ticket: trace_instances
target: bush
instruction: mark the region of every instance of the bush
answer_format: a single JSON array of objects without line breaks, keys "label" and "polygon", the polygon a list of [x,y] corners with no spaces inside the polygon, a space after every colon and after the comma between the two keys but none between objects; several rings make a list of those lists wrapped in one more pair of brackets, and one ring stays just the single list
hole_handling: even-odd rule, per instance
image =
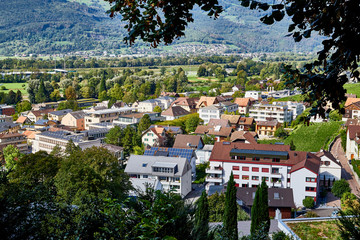
[{"label": "bush", "polygon": [[287,235],[282,231],[279,231],[272,234],[272,240],[288,240],[292,239],[291,237]]},{"label": "bush", "polygon": [[360,168],[359,164],[360,166],[360,161],[358,160],[351,160],[351,164],[352,164],[354,170],[359,177],[360,177],[360,170],[359,166]]},{"label": "bush", "polygon": [[341,180],[335,181],[332,188],[331,192],[337,197],[341,198],[342,197],[344,193],[348,192],[352,192],[351,191],[349,184],[346,180],[342,179]]},{"label": "bush", "polygon": [[311,211],[308,211],[305,215],[306,218],[313,218],[318,217],[320,216],[315,213],[316,212]]},{"label": "bush", "polygon": [[303,201],[304,208],[305,207],[310,209],[314,207],[315,203],[314,199],[310,197],[306,197]]}]

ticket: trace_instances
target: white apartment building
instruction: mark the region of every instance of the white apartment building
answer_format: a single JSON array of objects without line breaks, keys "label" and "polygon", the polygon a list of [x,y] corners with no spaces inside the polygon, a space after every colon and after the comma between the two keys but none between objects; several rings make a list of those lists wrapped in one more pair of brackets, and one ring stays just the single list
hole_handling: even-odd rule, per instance
[{"label": "white apartment building", "polygon": [[121,114],[131,113],[133,109],[134,108],[126,107],[121,107],[123,108],[103,109],[105,110],[90,111],[86,112],[86,114],[84,118],[85,124],[85,129],[90,129],[89,125],[98,123],[102,123],[106,122],[111,123],[115,120],[118,119]]},{"label": "white apartment building", "polygon": [[261,92],[257,91],[246,91],[245,94],[245,96],[243,97],[248,98],[252,98],[256,100],[260,100],[261,98]]},{"label": "white apartment building", "polygon": [[354,159],[360,159],[360,146],[359,148],[360,140],[360,125],[349,125],[347,131],[346,151],[346,157],[351,160]]},{"label": "white apartment building", "polygon": [[262,180],[265,180],[269,187],[280,188],[293,188],[294,200],[297,206],[302,206],[303,199],[308,196],[313,197],[315,201],[318,193],[319,178],[320,158],[311,153],[294,151],[290,151],[290,147],[285,145],[259,144],[233,143],[227,142],[216,142],[209,160],[210,165],[206,172],[208,175],[206,179],[208,186],[225,184],[229,179],[232,171],[233,173],[235,182],[237,187],[256,187],[260,184]]},{"label": "white apartment building", "polygon": [[139,123],[141,119],[145,114],[150,116],[151,121],[158,121],[162,119],[159,112],[144,112],[138,113],[140,112],[136,112],[132,113],[126,114],[121,114],[118,119],[112,121],[116,125],[134,125]]},{"label": "white apartment building", "polygon": [[175,99],[171,97],[165,96],[164,97],[160,97],[155,99],[151,99],[144,101],[136,103],[135,102],[133,106],[137,109],[138,112],[153,112],[154,108],[157,106],[158,106],[163,110],[168,109],[171,105],[171,104]]},{"label": "white apartment building", "polygon": [[35,153],[39,151],[45,151],[49,153],[52,151],[55,146],[58,146],[64,151],[68,142],[72,140],[76,146],[78,146],[82,149],[90,148],[94,146],[99,147],[101,146],[101,138],[96,139],[87,133],[74,133],[66,131],[60,131],[54,132],[46,131],[36,135],[33,141],[32,149],[32,153]]},{"label": "white apartment building", "polygon": [[287,105],[289,110],[293,111],[292,112],[293,121],[298,115],[302,114],[305,109],[305,106],[301,103],[289,101],[285,101],[287,102],[273,102],[273,105]]},{"label": "white apartment building", "polygon": [[220,103],[214,104],[210,106],[201,108],[199,110],[199,116],[204,122],[204,124],[207,124],[210,120],[211,119],[221,119],[221,115],[225,113],[226,110],[229,114],[230,113],[238,111],[238,106],[236,103],[226,102],[222,102]]},{"label": "white apartment building", "polygon": [[265,121],[269,118],[271,118],[275,119],[279,122],[281,123],[286,122],[290,123],[292,121],[293,117],[293,111],[289,109],[287,105],[266,104],[254,104],[251,108],[249,112],[249,116],[253,118],[254,118],[255,121]]},{"label": "white apartment building", "polygon": [[330,184],[329,188],[332,185],[333,181],[336,181],[341,179],[341,172],[342,168],[340,163],[330,152],[323,150],[319,151],[321,152],[316,153],[316,157],[317,156],[321,159],[320,170],[320,181],[322,181],[324,185],[328,186],[328,184],[330,180]]},{"label": "white apartment building", "polygon": [[[186,158],[174,157],[155,156],[135,155],[131,155],[126,166],[125,171],[130,177],[132,179],[138,179],[141,181],[132,181],[134,189],[144,189],[144,183],[155,184],[157,186],[149,186],[154,188],[158,188],[160,186],[156,183],[161,182],[161,190],[166,192],[172,190],[176,193],[181,195],[181,197],[185,197],[192,189],[191,182],[192,184],[191,175],[191,167],[189,163]],[[134,184],[140,184],[139,186]]]}]

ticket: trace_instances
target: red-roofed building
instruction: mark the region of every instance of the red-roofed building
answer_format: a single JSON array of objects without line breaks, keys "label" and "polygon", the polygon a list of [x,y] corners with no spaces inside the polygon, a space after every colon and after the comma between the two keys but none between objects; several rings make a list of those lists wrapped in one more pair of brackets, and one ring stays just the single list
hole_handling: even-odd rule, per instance
[{"label": "red-roofed building", "polygon": [[346,157],[349,159],[359,159],[360,157],[359,151],[360,137],[360,125],[349,125],[347,131],[346,151]]},{"label": "red-roofed building", "polygon": [[238,109],[240,114],[244,114],[244,115],[249,113],[249,109],[251,105],[251,103],[250,98],[237,98],[234,100],[234,104],[235,103],[239,106]]},{"label": "red-roofed building", "polygon": [[319,157],[311,153],[290,150],[290,146],[285,145],[267,144],[253,144],[237,142],[215,142],[209,161],[210,165],[206,171],[208,174],[206,181],[211,185],[221,185],[226,183],[233,171],[236,186],[241,187],[256,187],[260,184],[262,180],[265,180],[269,187],[276,188],[292,188],[294,193],[294,201],[297,206],[302,206],[302,202],[305,197],[312,197],[316,201],[319,183],[319,172],[321,161]]},{"label": "red-roofed building", "polygon": [[145,147],[154,147],[154,146],[158,147],[163,146],[164,141],[166,136],[166,132],[164,127],[157,126],[148,129],[142,133],[142,143],[143,143]]}]

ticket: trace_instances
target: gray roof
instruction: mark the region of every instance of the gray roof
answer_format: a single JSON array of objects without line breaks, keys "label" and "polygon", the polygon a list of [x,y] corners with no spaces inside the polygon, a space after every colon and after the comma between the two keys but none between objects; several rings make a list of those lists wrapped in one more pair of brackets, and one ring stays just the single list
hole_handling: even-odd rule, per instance
[{"label": "gray roof", "polygon": [[124,148],[122,147],[110,144],[102,144],[102,148],[103,147],[107,149],[112,152],[116,152],[121,151],[119,152],[123,151]]},{"label": "gray roof", "polygon": [[85,112],[83,111],[77,111],[69,113],[76,119],[83,119],[85,116]]},{"label": "gray roof", "polygon": [[58,116],[62,116],[67,114],[68,113],[74,111],[71,109],[63,109],[65,110],[61,110],[50,112],[49,114]]},{"label": "gray roof", "polygon": [[129,174],[147,174],[151,175],[153,173],[152,168],[152,166],[173,167],[177,164],[178,170],[174,175],[174,176],[180,176],[184,175],[187,171],[191,171],[191,167],[186,158],[173,157],[155,156],[135,155],[131,155],[128,161],[127,165],[125,169],[125,172]]},{"label": "gray roof", "polygon": [[77,143],[82,142],[85,136],[84,133],[78,134],[72,134],[71,132],[65,131],[60,131],[52,132],[50,131],[46,131],[37,135],[42,136],[44,136],[53,138],[60,139],[68,141],[71,140],[75,143],[75,142]]},{"label": "gray roof", "polygon": [[214,146],[215,145],[211,145],[207,144],[206,146],[205,144],[202,150],[207,151],[212,151],[212,150]]}]

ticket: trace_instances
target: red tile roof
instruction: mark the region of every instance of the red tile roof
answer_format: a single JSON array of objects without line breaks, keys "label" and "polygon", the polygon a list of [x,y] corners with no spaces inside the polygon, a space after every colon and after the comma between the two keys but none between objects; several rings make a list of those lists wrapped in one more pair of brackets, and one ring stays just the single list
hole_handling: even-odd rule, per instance
[{"label": "red tile roof", "polygon": [[344,106],[346,107],[352,104],[360,101],[360,98],[349,98],[351,97],[347,98],[347,99]]},{"label": "red tile roof", "polygon": [[180,106],[173,106],[175,107],[171,107],[160,114],[163,116],[170,116],[175,117],[182,116],[190,114],[190,112],[189,112]]},{"label": "red tile roof", "polygon": [[250,105],[250,98],[236,98],[234,102],[235,103],[240,107],[246,107]]},{"label": "red tile roof", "polygon": [[216,126],[227,127],[231,126],[229,124],[229,120],[225,119],[210,119],[209,123],[206,125],[212,127]]},{"label": "red tile roof", "polygon": [[360,137],[360,125],[349,125],[348,128],[349,136],[350,140],[354,140],[356,136]]},{"label": "red tile roof", "polygon": [[197,148],[199,144],[199,142],[203,142],[202,141],[201,137],[196,135],[192,135],[178,134],[175,139],[175,141],[173,147],[174,148]]},{"label": "red tile roof", "polygon": [[194,133],[196,134],[200,134],[204,135],[204,134],[217,136],[224,137],[230,137],[231,134],[233,130],[233,128],[229,127],[222,127],[217,131],[211,126],[203,126],[201,125],[197,127]]}]

